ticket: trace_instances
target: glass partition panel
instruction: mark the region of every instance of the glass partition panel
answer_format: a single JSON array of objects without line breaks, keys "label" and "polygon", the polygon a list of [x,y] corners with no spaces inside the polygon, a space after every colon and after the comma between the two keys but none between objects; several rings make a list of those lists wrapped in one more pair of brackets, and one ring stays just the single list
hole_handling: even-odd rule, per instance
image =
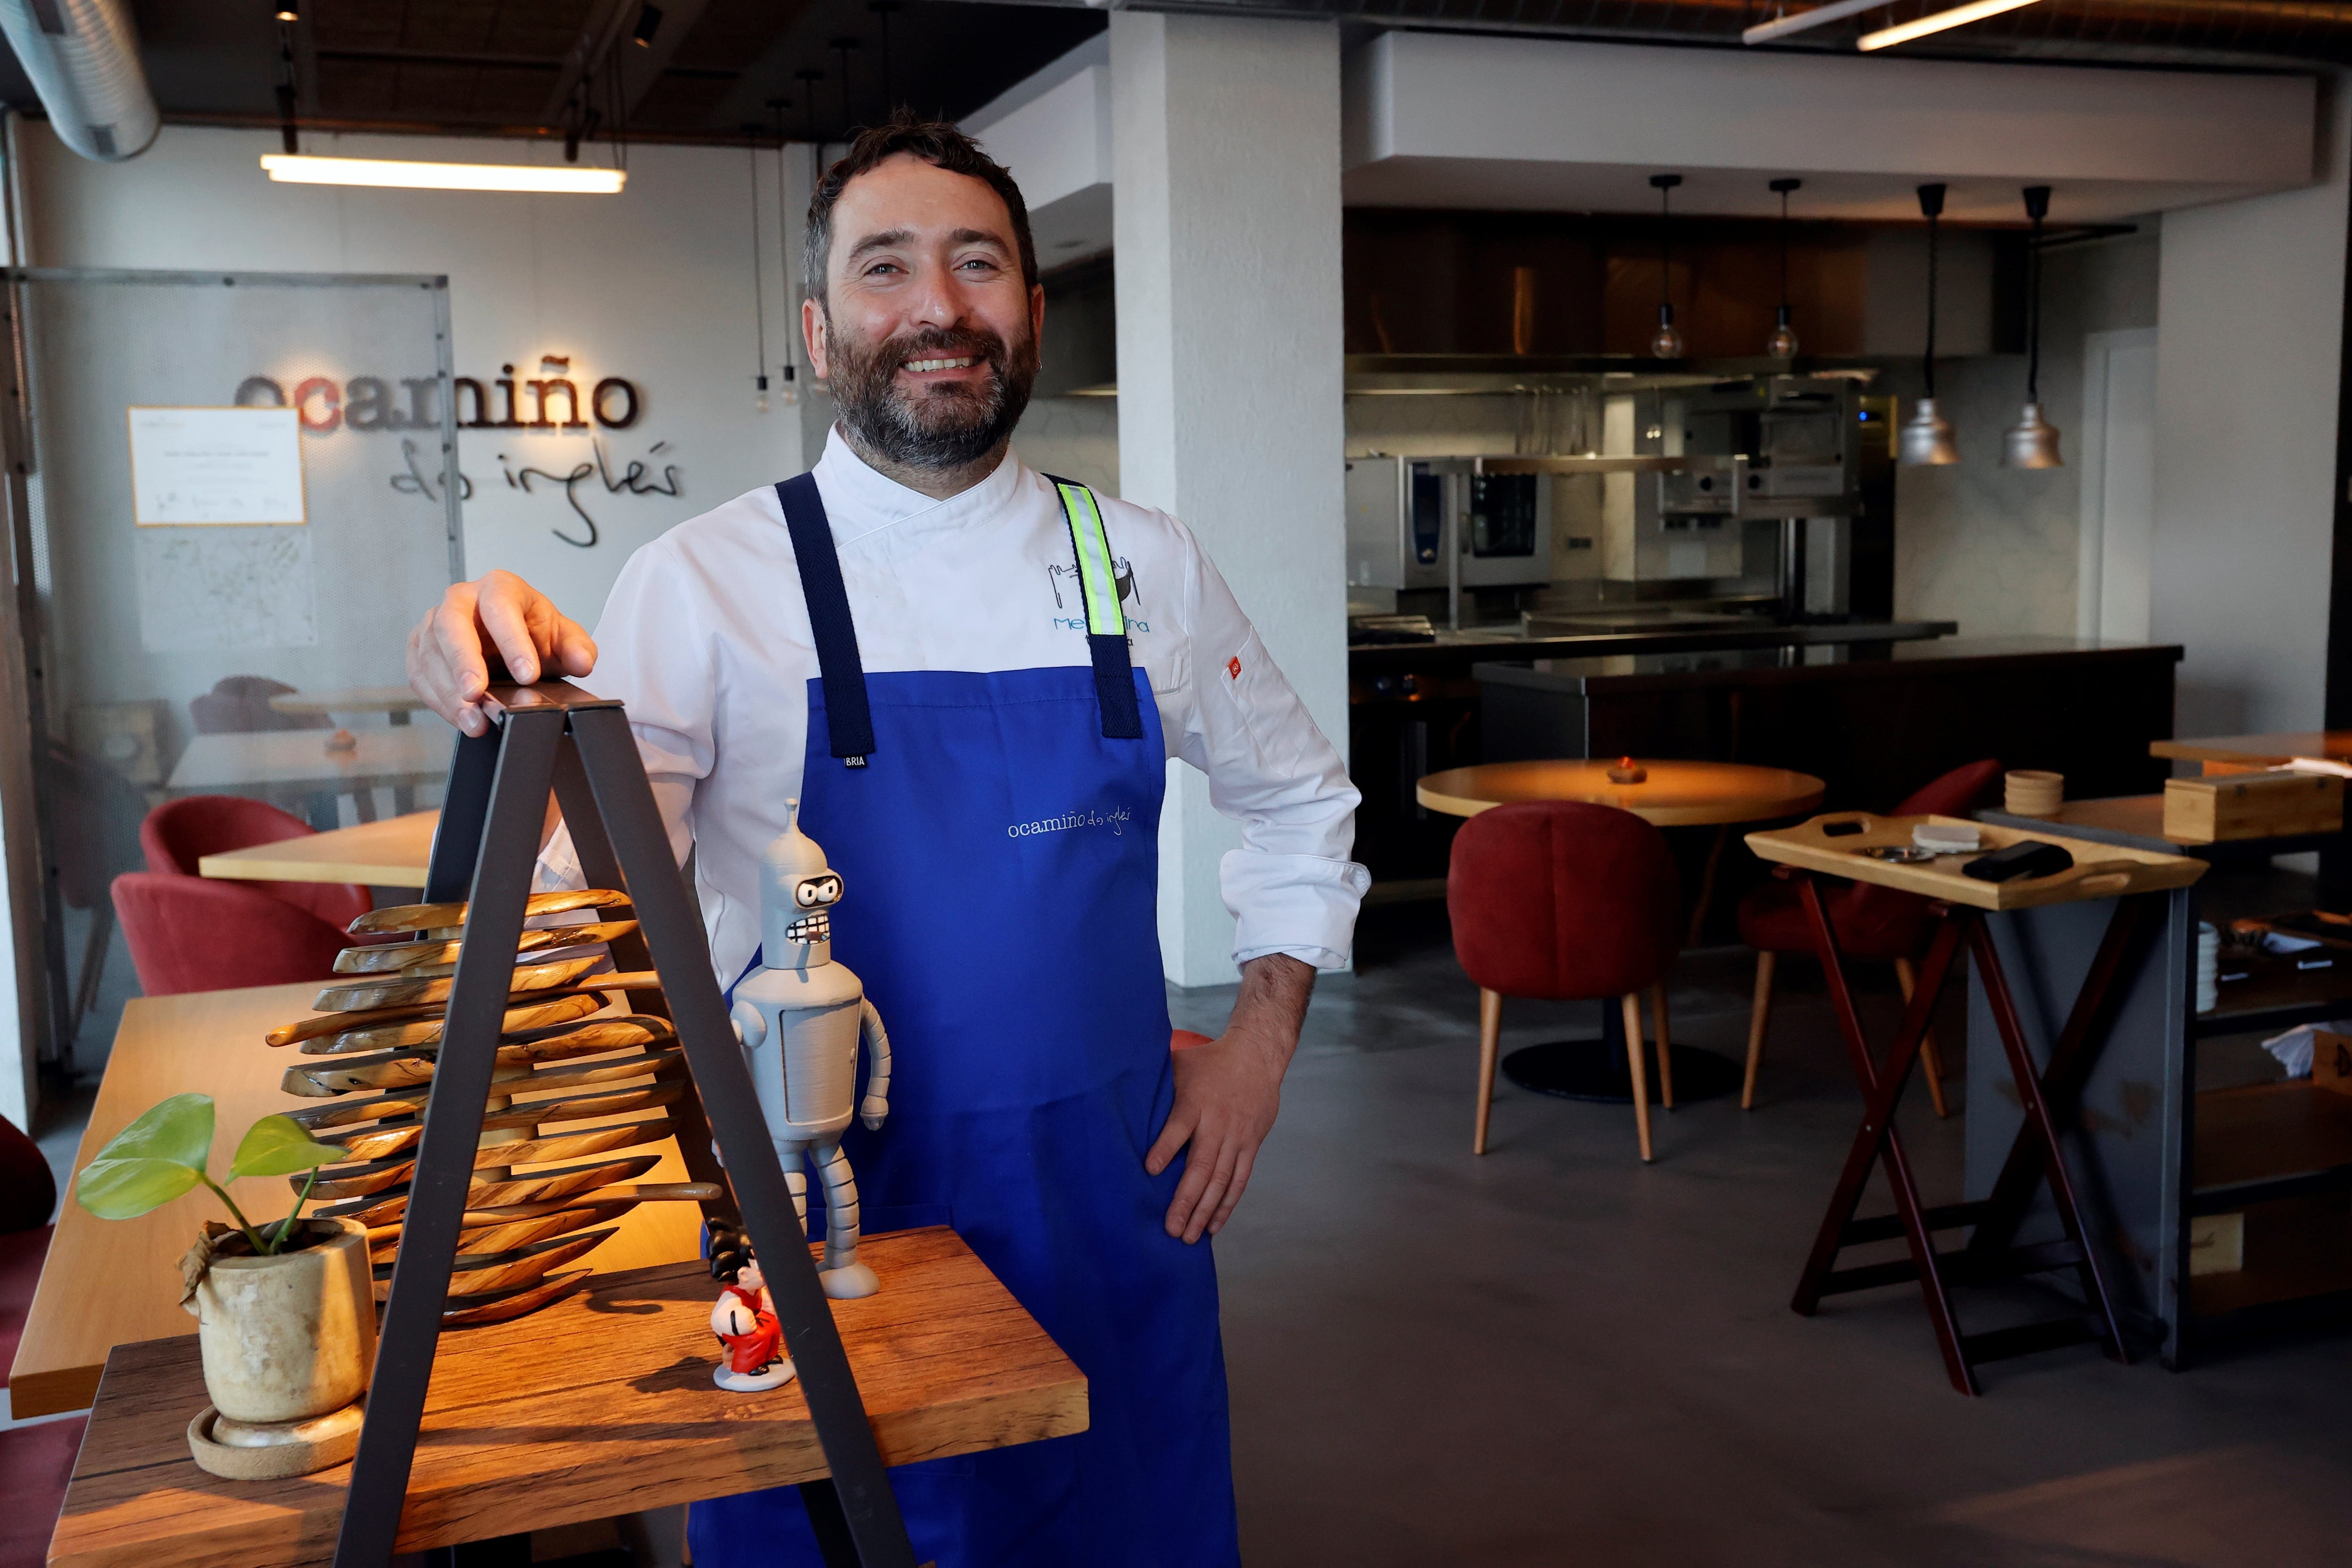
[{"label": "glass partition panel", "polygon": [[[25,629],[31,720],[47,750],[35,763],[47,880],[42,905],[54,1060],[87,1070],[103,1056],[122,1002],[139,984],[109,893],[113,879],[130,870],[194,870],[198,854],[290,832],[294,825],[236,805],[197,812],[142,845],[141,825],[162,804],[199,795],[259,801],[321,831],[437,805],[454,731],[405,696],[403,659],[407,628],[462,571],[445,279],[415,277],[218,274],[31,269],[12,272],[19,377],[28,393],[29,462],[23,492],[36,594]],[[176,977],[176,990],[257,983],[257,956],[219,941],[220,971]],[[244,888],[299,904],[310,896],[299,884],[247,881]]]}]

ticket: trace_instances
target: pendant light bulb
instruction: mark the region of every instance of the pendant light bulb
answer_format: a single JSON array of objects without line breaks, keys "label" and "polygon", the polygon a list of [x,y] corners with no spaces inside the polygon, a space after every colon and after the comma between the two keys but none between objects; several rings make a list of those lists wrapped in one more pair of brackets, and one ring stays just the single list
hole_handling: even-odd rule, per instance
[{"label": "pendant light bulb", "polygon": [[1795,178],[1782,178],[1770,181],[1770,189],[1780,196],[1781,207],[1779,235],[1780,257],[1780,303],[1777,310],[1775,327],[1769,336],[1765,352],[1769,358],[1785,360],[1793,358],[1799,350],[1799,340],[1791,326],[1789,299],[1789,200],[1790,193],[1801,187],[1802,181]]},{"label": "pendant light bulb", "polygon": [[1650,184],[1661,193],[1660,250],[1660,297],[1658,327],[1649,344],[1653,356],[1663,359],[1680,359],[1685,351],[1683,337],[1675,328],[1670,295],[1670,253],[1669,245],[1670,192],[1683,183],[1683,176],[1677,174],[1660,174],[1650,176]]},{"label": "pendant light bulb", "polygon": [[2042,312],[2042,228],[2051,193],[2050,186],[2032,186],[2021,191],[2031,225],[2028,297],[2029,368],[2026,398],[2019,423],[2004,433],[2004,467],[2021,469],[2045,469],[2064,467],[2059,446],[2060,432],[2043,418],[2038,396],[2039,341]]},{"label": "pendant light bulb", "polygon": [[1683,357],[1685,347],[1683,337],[1675,326],[1672,304],[1662,302],[1659,308],[1659,325],[1650,342],[1650,351],[1655,358],[1676,359]]},{"label": "pendant light bulb", "polygon": [[1935,365],[1938,244],[1937,222],[1944,205],[1947,185],[1938,182],[1917,187],[1920,208],[1927,223],[1928,265],[1926,342],[1923,363],[1926,394],[1917,402],[1913,418],[1899,428],[1896,460],[1903,466],[1948,466],[1960,461],[1951,425],[1940,416],[1935,393]]}]

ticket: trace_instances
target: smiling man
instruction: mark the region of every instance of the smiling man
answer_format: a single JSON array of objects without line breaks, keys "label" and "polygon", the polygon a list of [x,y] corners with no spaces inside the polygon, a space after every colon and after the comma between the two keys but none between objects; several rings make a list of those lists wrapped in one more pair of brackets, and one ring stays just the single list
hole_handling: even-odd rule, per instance
[{"label": "smiling man", "polygon": [[[946,1567],[1214,1568],[1238,1561],[1215,1276],[1207,1246],[1237,1204],[1276,1113],[1316,968],[1344,965],[1366,873],[1348,860],[1357,792],[1196,542],[1173,518],[1035,473],[1008,452],[1036,372],[1044,305],[1024,201],[1009,175],[951,126],[901,120],[862,135],[818,186],[809,211],[804,329],[814,367],[830,384],[838,420],[815,470],[687,521],[630,559],[592,640],[527,584],[503,573],[454,588],[411,637],[410,675],[420,695],[470,734],[483,731],[487,641],[518,679],[594,672],[596,690],[624,699],[680,857],[693,845],[698,891],[722,984],[757,963],[760,856],[793,801],[846,885],[835,945],[889,1022],[896,1061],[890,1121],[848,1135],[868,1231],[951,1224],[1088,1377],[1087,1433],[892,1473],[918,1555]],[[1204,770],[1216,807],[1244,825],[1221,871],[1244,981],[1227,1028],[1216,1041],[1172,1053],[1156,928],[1157,826],[1169,759]],[[818,1561],[796,1494],[787,1489],[694,1505],[689,1535],[700,1568]],[[548,871],[570,870],[560,837]]]}]

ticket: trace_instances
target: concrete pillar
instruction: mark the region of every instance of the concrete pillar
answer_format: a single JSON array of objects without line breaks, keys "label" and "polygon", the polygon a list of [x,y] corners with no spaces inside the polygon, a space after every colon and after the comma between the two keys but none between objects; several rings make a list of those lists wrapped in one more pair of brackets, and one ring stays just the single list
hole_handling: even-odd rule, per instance
[{"label": "concrete pillar", "polygon": [[2304,189],[2170,212],[2162,216],[2158,289],[2154,510],[2149,595],[2151,637],[2186,647],[2177,687],[2176,734],[2196,736],[2319,729],[2324,716],[2336,499],[2338,382],[2347,261],[2347,163],[2352,160],[2352,114],[2337,95],[2322,125],[2316,183]]},{"label": "concrete pillar", "polygon": [[[1318,722],[1344,753],[1347,739],[1344,553],[1339,47],[1336,24],[1120,12],[1110,16],[1121,495],[1172,512],[1196,532]],[[1239,828],[1212,808],[1202,776],[1173,763],[1161,832],[1160,933],[1168,977],[1188,986],[1231,982],[1234,925],[1219,894],[1219,858],[1240,843]]]}]

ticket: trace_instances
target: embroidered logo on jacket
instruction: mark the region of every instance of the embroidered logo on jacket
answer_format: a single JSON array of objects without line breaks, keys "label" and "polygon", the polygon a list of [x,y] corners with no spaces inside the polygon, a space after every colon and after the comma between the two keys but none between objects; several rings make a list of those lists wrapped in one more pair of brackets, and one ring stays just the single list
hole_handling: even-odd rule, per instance
[{"label": "embroidered logo on jacket", "polygon": [[[1046,568],[1056,610],[1077,612],[1053,616],[1055,626],[1063,629],[1087,631],[1082,590],[1078,584],[1079,571],[1076,565],[1051,564]],[[1143,609],[1131,563],[1124,557],[1114,559],[1113,571],[1129,632],[1150,633],[1151,626],[1138,614]],[[1066,599],[1062,583],[1066,578],[1072,584]]]}]

